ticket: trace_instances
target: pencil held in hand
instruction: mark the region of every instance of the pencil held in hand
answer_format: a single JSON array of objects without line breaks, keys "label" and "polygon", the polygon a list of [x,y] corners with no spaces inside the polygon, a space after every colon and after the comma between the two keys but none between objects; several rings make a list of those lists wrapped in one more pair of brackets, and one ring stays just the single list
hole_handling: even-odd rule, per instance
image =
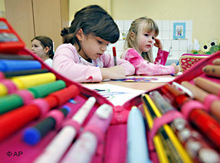
[{"label": "pencil held in hand", "polygon": [[115,66],[117,66],[117,62],[116,53],[116,48],[114,46],[112,49],[113,51],[114,63]]}]

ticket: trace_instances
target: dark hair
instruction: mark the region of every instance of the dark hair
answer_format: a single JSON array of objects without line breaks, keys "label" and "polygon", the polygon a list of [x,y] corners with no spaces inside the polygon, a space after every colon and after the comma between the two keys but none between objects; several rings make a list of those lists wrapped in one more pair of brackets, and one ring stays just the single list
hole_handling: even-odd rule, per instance
[{"label": "dark hair", "polygon": [[65,43],[69,43],[73,44],[77,43],[79,47],[79,52],[81,48],[81,47],[77,38],[76,35],[79,30],[82,29],[85,35],[87,35],[92,34],[112,43],[115,43],[119,38],[119,31],[118,27],[111,16],[107,13],[104,9],[97,5],[92,5],[85,7],[75,13],[73,21],[71,22],[71,26],[68,28],[64,28],[61,32],[61,36],[63,36],[64,42]]},{"label": "dark hair", "polygon": [[40,41],[40,42],[43,47],[43,48],[48,47],[49,47],[49,50],[47,54],[49,55],[49,58],[53,59],[54,54],[53,47],[53,42],[49,37],[43,36],[38,36],[34,37],[31,41],[36,40]]}]

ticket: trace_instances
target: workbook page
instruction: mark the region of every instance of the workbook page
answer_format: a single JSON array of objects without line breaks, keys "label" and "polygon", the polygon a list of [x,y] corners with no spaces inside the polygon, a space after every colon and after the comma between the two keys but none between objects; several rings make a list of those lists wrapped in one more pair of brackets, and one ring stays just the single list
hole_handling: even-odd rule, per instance
[{"label": "workbook page", "polygon": [[84,84],[83,86],[96,91],[101,95],[106,98],[110,101],[116,106],[118,105],[122,105],[129,100],[136,96],[141,94],[145,92],[144,90],[138,90],[124,87],[111,84]]}]

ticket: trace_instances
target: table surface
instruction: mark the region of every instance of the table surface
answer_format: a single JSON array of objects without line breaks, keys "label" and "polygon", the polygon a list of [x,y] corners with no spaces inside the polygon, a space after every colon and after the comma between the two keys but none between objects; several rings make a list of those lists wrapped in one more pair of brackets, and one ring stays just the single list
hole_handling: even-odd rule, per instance
[{"label": "table surface", "polygon": [[[158,81],[156,82],[136,82],[120,81],[114,81],[110,80],[106,81],[103,81],[99,83],[82,83],[83,85],[92,84],[111,84],[119,86],[124,86],[122,87],[130,88],[138,90],[142,90],[147,91],[158,87],[161,86],[170,81],[172,81],[172,77],[174,80],[176,76],[180,75],[182,74],[180,74],[173,76],[169,75],[155,76],[136,76],[135,77],[140,78],[145,78],[143,77],[152,78],[158,78]],[[133,77],[135,76],[128,76],[129,77]]]}]

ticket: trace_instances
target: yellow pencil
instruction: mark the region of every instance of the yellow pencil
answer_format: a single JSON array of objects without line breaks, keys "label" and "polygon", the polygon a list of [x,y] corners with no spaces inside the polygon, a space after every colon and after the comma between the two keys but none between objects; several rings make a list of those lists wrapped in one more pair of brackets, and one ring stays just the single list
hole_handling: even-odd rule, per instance
[{"label": "yellow pencil", "polygon": [[[169,161],[165,152],[165,150],[163,146],[162,142],[159,136],[156,134],[153,139],[153,140],[155,147],[158,157],[159,161],[162,163],[169,163]],[[149,128],[150,130],[153,126],[153,120],[149,112],[148,111],[147,107],[144,105],[143,104],[145,114],[146,116],[146,120]]]},{"label": "yellow pencil", "polygon": [[[192,163],[192,160],[180,142],[174,133],[170,126],[166,124],[167,125],[163,125],[164,129],[169,137],[174,146],[179,154],[183,161],[183,162]],[[145,98],[148,101],[152,109],[157,117],[161,117],[161,113],[160,112],[154,103],[151,99],[149,95],[145,94],[145,95],[141,97]]]}]

